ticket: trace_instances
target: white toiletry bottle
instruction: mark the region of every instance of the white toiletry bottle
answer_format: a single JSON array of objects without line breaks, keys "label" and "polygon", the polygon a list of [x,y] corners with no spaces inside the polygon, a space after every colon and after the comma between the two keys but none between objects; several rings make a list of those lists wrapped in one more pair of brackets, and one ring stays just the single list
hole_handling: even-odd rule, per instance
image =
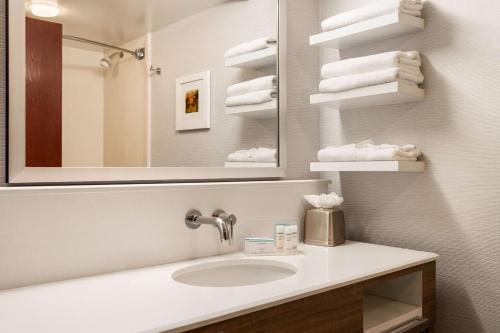
[{"label": "white toiletry bottle", "polygon": [[289,254],[293,254],[297,252],[298,240],[297,230],[298,231],[297,225],[285,225],[284,228],[285,235],[284,244],[285,253]]},{"label": "white toiletry bottle", "polygon": [[284,236],[285,230],[284,232],[285,226],[282,224],[276,224],[275,227],[275,251],[279,253],[284,252],[284,242],[285,234]]}]

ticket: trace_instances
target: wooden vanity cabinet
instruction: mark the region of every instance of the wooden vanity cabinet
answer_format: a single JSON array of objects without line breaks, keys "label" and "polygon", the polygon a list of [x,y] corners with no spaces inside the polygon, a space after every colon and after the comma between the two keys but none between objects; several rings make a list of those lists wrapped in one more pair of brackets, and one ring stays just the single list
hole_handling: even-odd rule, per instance
[{"label": "wooden vanity cabinet", "polygon": [[421,315],[422,319],[413,325],[409,324],[396,330],[389,332],[408,333],[433,332],[433,328],[436,318],[436,273],[435,262],[431,262],[353,284],[282,303],[278,305],[248,313],[188,331],[194,333],[262,333],[266,332],[287,333],[314,333],[318,332],[333,333],[360,333],[385,332],[381,328],[384,324],[374,327],[373,320],[368,317],[376,313],[376,321],[391,313],[390,306],[386,309],[373,309],[367,308],[367,297],[373,298],[370,292],[384,289],[384,284],[391,295],[381,298],[382,303],[377,303],[377,298],[374,304],[382,304],[386,299],[390,304],[397,293],[404,297],[416,297],[406,295],[410,289],[416,288],[416,295],[419,299],[417,306],[407,305],[410,313],[414,307]]}]

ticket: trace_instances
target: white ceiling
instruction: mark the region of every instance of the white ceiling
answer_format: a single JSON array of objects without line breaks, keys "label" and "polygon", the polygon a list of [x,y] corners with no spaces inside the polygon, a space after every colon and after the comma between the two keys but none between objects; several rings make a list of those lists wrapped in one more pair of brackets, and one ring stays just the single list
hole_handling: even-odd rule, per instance
[{"label": "white ceiling", "polygon": [[[51,19],[43,19],[63,24],[63,33],[115,45],[120,45],[144,34],[164,27],[184,18],[202,11],[208,8],[232,0],[57,0],[62,11],[58,17]],[[32,16],[30,12],[26,11],[28,16]]]}]

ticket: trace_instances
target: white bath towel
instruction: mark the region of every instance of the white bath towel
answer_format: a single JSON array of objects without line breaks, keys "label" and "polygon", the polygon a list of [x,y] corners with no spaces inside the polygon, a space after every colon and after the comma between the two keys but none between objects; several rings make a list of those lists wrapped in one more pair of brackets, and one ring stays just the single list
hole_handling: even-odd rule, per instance
[{"label": "white bath towel", "polygon": [[369,161],[416,161],[421,154],[421,152],[415,145],[406,145],[402,146],[385,144],[379,145],[375,145],[370,139],[357,144],[352,144],[339,147],[328,147],[319,151],[318,156],[319,161],[324,162],[346,162]]},{"label": "white bath towel", "polygon": [[277,97],[277,93],[275,89],[267,89],[269,90],[264,90],[242,95],[233,96],[227,97],[225,103],[227,107],[232,107],[237,106],[248,105],[261,104],[272,100]]},{"label": "white bath towel", "polygon": [[265,38],[260,38],[252,41],[243,43],[236,46],[228,50],[225,54],[225,58],[230,58],[249,53],[255,52],[260,50],[265,49],[273,45],[277,42],[276,38],[268,37],[263,37]]},{"label": "white bath towel", "polygon": [[255,79],[239,83],[232,85],[227,88],[227,96],[233,96],[242,95],[258,91],[273,89],[277,89],[277,78],[274,74],[269,76],[262,77]]},{"label": "white bath towel", "polygon": [[401,68],[392,68],[368,73],[350,75],[328,79],[321,81],[319,87],[319,91],[322,93],[335,93],[363,87],[392,82],[399,80],[411,85],[417,85],[423,82],[424,78],[422,74],[418,74],[401,70]]},{"label": "white bath towel", "polygon": [[277,157],[276,159],[277,149],[265,148],[261,147],[259,148],[253,148],[246,150],[240,150],[233,153],[228,156],[227,159],[228,162],[253,162],[270,163],[277,162]]},{"label": "white bath towel", "polygon": [[420,17],[423,6],[421,1],[405,0],[385,0],[383,1],[379,1],[375,4],[366,6],[356,9],[335,15],[323,21],[321,25],[323,31],[328,31],[337,29],[342,27],[387,14],[398,11],[410,15]]},{"label": "white bath towel", "polygon": [[421,59],[418,51],[410,51],[406,52],[398,51],[392,51],[368,56],[351,58],[327,64],[322,67],[321,74],[324,79],[354,74],[358,74],[371,72],[379,70],[403,66],[401,65],[419,67],[421,66]]}]

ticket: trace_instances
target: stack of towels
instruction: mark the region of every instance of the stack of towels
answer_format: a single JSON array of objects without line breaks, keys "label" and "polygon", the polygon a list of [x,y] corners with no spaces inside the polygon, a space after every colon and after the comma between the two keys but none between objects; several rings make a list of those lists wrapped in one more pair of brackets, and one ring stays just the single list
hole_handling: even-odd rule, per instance
[{"label": "stack of towels", "polygon": [[327,64],[322,67],[321,74],[323,79],[320,83],[319,89],[321,93],[335,93],[368,86],[382,84],[397,81],[401,81],[414,86],[423,83],[424,77],[421,71],[421,61],[420,54],[416,51],[405,52],[399,51],[395,51],[362,57],[348,59]]},{"label": "stack of towels", "polygon": [[240,44],[228,50],[225,54],[225,58],[227,59],[242,55],[251,53],[265,49],[277,44],[276,38],[264,37],[265,38],[260,38],[252,41]]},{"label": "stack of towels", "polygon": [[373,161],[416,161],[421,154],[421,152],[415,145],[409,145],[401,146],[385,144],[377,145],[376,146],[372,140],[367,140],[356,144],[352,144],[339,147],[328,147],[319,151],[318,154],[318,158],[320,162],[350,162]]},{"label": "stack of towels", "polygon": [[269,148],[260,148],[253,148],[246,150],[240,150],[233,153],[228,156],[227,159],[228,162],[245,162],[266,163],[272,163],[277,162],[276,154],[278,150]]},{"label": "stack of towels", "polygon": [[383,0],[376,3],[377,4],[370,5],[353,10],[341,13],[325,20],[321,23],[322,31],[329,31],[370,19],[396,12],[418,17],[422,17],[423,4],[421,0]]},{"label": "stack of towels", "polygon": [[227,107],[233,107],[247,105],[253,105],[265,103],[277,98],[277,77],[273,75],[262,77],[248,81],[232,85],[227,88],[227,97],[225,103]]}]

